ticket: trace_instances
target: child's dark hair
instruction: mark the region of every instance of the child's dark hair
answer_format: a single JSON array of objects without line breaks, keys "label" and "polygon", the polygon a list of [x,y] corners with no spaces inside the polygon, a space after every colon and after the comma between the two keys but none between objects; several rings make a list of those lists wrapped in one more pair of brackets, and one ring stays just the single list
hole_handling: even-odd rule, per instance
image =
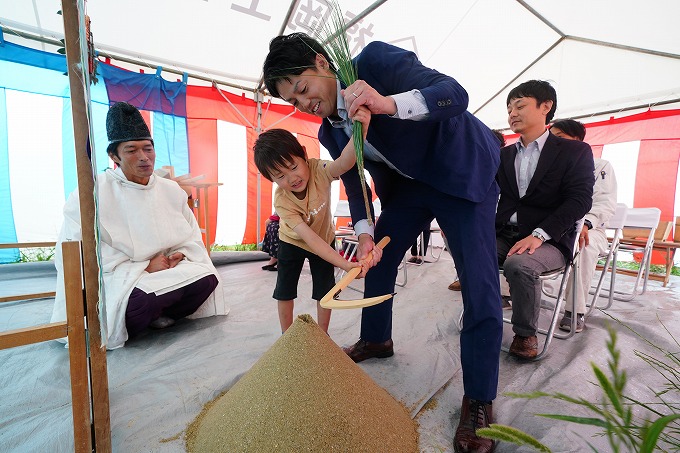
[{"label": "child's dark hair", "polygon": [[566,134],[572,137],[576,137],[580,141],[584,141],[585,136],[586,132],[585,126],[580,122],[572,119],[558,119],[548,128],[551,129],[554,127],[560,130]]},{"label": "child's dark hair", "polygon": [[268,54],[263,65],[263,76],[266,87],[270,94],[275,97],[281,97],[276,85],[281,80],[290,81],[290,76],[299,75],[307,69],[314,68],[317,54],[323,55],[334,71],[333,62],[321,44],[307,34],[298,32],[288,35],[277,36],[271,40]]},{"label": "child's dark hair", "polygon": [[509,105],[511,101],[519,98],[528,97],[534,98],[539,105],[547,101],[552,101],[552,107],[546,117],[545,124],[548,124],[554,116],[557,106],[557,97],[555,89],[546,81],[536,80],[530,80],[519,85],[511,90],[508,95],[506,101],[506,105]]},{"label": "child's dark hair", "polygon": [[306,151],[291,132],[283,129],[272,129],[260,134],[253,147],[255,164],[261,174],[266,178],[271,181],[273,180],[271,173],[278,168],[284,168],[289,164],[293,162],[295,156],[307,160]]}]

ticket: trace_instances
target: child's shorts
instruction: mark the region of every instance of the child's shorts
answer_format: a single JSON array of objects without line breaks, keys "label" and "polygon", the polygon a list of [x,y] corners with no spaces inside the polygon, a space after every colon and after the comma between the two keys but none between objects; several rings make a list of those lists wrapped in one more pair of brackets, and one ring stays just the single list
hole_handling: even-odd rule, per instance
[{"label": "child's shorts", "polygon": [[[305,259],[309,260],[313,286],[312,294],[312,298],[318,301],[335,286],[334,266],[319,257],[313,253],[296,246],[280,240],[279,246],[277,267],[278,267],[276,287],[274,291],[273,298],[277,300],[292,300],[297,298],[297,288],[300,275]],[[332,248],[334,243],[330,243]]]}]

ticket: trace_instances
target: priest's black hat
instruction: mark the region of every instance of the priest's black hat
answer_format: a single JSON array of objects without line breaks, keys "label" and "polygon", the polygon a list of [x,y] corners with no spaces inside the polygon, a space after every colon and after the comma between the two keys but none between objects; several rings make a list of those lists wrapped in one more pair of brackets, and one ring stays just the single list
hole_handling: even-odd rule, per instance
[{"label": "priest's black hat", "polygon": [[116,147],[119,143],[127,141],[150,140],[153,142],[150,131],[141,114],[137,108],[130,104],[125,102],[118,102],[111,107],[108,112],[106,122],[106,127],[109,144],[107,151],[110,154],[115,154]]}]

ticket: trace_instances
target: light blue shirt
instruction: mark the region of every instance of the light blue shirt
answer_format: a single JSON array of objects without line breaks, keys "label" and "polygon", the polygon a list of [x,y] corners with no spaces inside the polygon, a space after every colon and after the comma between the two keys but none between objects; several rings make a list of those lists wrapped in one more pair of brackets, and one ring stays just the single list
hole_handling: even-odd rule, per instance
[{"label": "light blue shirt", "polygon": [[[516,173],[517,183],[520,198],[525,196],[528,187],[535,172],[540,156],[542,150],[547,140],[549,133],[547,129],[543,134],[534,141],[530,142],[525,148],[520,138],[516,143],[517,153],[514,164]],[[517,224],[517,213],[515,212],[510,218],[509,223],[513,224]],[[551,238],[543,229],[537,227],[536,231],[540,232],[547,240]]]}]

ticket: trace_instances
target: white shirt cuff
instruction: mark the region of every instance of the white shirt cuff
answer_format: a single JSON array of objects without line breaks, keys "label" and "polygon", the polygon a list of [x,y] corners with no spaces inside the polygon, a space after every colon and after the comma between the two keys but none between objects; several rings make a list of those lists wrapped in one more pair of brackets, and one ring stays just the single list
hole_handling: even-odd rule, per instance
[{"label": "white shirt cuff", "polygon": [[374,237],[374,226],[369,225],[367,220],[366,219],[362,219],[354,225],[354,230],[357,237],[361,234],[368,234],[372,237]]},{"label": "white shirt cuff", "polygon": [[545,239],[547,241],[551,239],[551,236],[546,233],[542,228],[535,228],[535,232],[536,231],[542,235]]},{"label": "white shirt cuff", "polygon": [[415,120],[419,120],[429,117],[429,111],[424,98],[419,90],[414,89],[410,91],[391,95],[397,107],[397,111],[395,115],[389,115],[393,118]]}]

